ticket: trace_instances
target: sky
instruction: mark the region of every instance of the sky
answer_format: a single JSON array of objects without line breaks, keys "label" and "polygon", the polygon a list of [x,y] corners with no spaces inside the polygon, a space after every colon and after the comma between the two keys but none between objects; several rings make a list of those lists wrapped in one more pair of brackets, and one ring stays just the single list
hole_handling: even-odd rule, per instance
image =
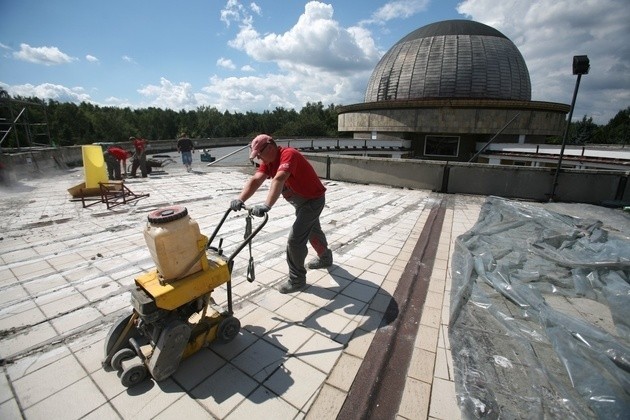
[{"label": "sky", "polygon": [[402,37],[427,24],[450,19],[470,19],[493,27],[508,37],[520,50],[529,69],[533,100],[571,104],[577,79],[572,73],[573,55],[588,55],[591,72],[581,77],[572,120],[587,118],[604,125],[620,111],[630,106],[630,8],[626,0],[340,0],[318,1],[272,0],[117,0],[97,1],[75,0],[0,0],[0,87],[11,95],[108,106],[138,108],[156,107],[178,111],[207,107],[236,113],[272,111],[278,107],[299,110],[308,103],[343,105],[362,103],[370,75],[381,57]]}]

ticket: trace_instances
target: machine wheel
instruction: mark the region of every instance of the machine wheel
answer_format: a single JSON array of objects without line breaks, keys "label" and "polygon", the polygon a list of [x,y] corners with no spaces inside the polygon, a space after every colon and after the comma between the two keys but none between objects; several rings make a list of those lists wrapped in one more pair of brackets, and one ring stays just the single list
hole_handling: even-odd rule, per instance
[{"label": "machine wheel", "polygon": [[227,343],[233,340],[238,334],[240,330],[241,325],[239,320],[233,316],[228,316],[220,322],[217,331],[217,339],[224,343]]},{"label": "machine wheel", "polygon": [[122,367],[122,362],[125,360],[133,359],[136,355],[135,351],[129,348],[123,348],[114,354],[111,359],[111,365],[114,370],[120,370]]},{"label": "machine wheel", "polygon": [[145,379],[147,375],[147,369],[143,362],[138,357],[128,361],[123,361],[122,366],[123,370],[121,374],[121,382],[123,386],[127,387],[131,387],[139,383]]},{"label": "machine wheel", "polygon": [[[114,349],[114,352],[118,350],[113,348],[120,336],[123,332],[129,321],[133,315],[133,312],[128,315],[123,316],[118,319],[112,326],[105,340],[105,354],[106,358]],[[135,328],[131,328],[127,335],[121,342],[123,347],[127,347],[129,338],[137,336],[137,332]]]}]

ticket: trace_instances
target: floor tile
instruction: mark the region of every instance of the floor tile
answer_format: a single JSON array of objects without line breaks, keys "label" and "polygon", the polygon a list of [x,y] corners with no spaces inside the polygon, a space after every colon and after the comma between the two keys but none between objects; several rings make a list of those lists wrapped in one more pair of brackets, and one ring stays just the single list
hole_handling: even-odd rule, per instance
[{"label": "floor tile", "polygon": [[309,420],[331,419],[336,418],[343,405],[347,394],[334,387],[329,385],[325,385],[322,389],[306,415],[305,418]]},{"label": "floor tile", "polygon": [[[98,389],[88,377],[84,378],[68,386],[63,388],[56,394],[25,409],[24,414],[25,418],[40,419],[48,418],[69,419],[78,419],[91,412],[106,402],[105,398]],[[60,405],[60,401],[73,402]]]},{"label": "floor tile", "polygon": [[[27,409],[39,402],[60,391],[71,384],[78,381],[87,375],[83,368],[73,356],[69,355],[27,375],[13,381],[13,387],[22,407]],[[62,376],[59,372],[63,372]]]},{"label": "floor tile", "polygon": [[184,394],[183,390],[171,380],[168,379],[157,384],[151,380],[146,380],[119,394],[110,400],[111,403],[124,419],[139,419],[137,420],[151,419],[160,413],[172,404]]},{"label": "floor tile", "polygon": [[333,367],[337,362],[344,348],[343,345],[334,341],[329,338],[319,334],[314,334],[293,356],[297,357],[301,360],[313,366],[326,373],[331,371]]},{"label": "floor tile", "polygon": [[436,377],[433,382],[431,393],[431,399],[429,413],[430,416],[438,419],[456,420],[461,419],[461,412],[457,404],[457,402],[454,383]]},{"label": "floor tile", "polygon": [[326,375],[302,361],[295,358],[289,358],[284,364],[282,369],[280,369],[264,383],[264,385],[296,408],[301,409],[318,390],[325,380]]},{"label": "floor tile", "polygon": [[339,360],[327,379],[328,384],[343,391],[348,392],[363,361],[363,360],[354,356],[345,353],[341,355]]},{"label": "floor tile", "polygon": [[[426,419],[429,411],[429,407],[431,391],[431,385],[428,383],[413,379],[407,379],[399,408],[398,415],[410,420],[422,420]],[[444,420],[451,420],[447,418]]]},{"label": "floor tile", "polygon": [[212,351],[207,348],[202,348],[191,356],[181,361],[177,371],[173,374],[172,379],[185,390],[189,391],[218,370],[226,364],[225,360]]},{"label": "floor tile", "polygon": [[213,415],[219,418],[224,418],[252,392],[258,385],[255,381],[231,365],[227,364],[201,383],[191,391],[191,395]]},{"label": "floor tile", "polygon": [[153,420],[170,420],[175,419],[198,420],[208,420],[211,416],[207,410],[195,400],[186,395],[184,395],[172,404],[159,413]]},{"label": "floor tile", "polygon": [[261,383],[265,381],[267,377],[271,376],[276,369],[287,359],[287,352],[271,344],[264,340],[259,339],[236,357],[232,359],[231,363],[251,377]]},{"label": "floor tile", "polygon": [[4,339],[0,340],[0,358],[8,358],[15,354],[19,354],[26,350],[43,343],[57,336],[57,334],[53,327],[48,323],[42,323],[31,328],[23,332],[19,332]]},{"label": "floor tile", "polygon": [[0,403],[0,418],[5,419],[21,419],[22,417],[19,407],[15,399],[12,398]]},{"label": "floor tile", "polygon": [[226,420],[255,419],[260,418],[293,419],[298,414],[298,410],[266,388],[261,386],[250,395],[234,410],[226,418]]}]

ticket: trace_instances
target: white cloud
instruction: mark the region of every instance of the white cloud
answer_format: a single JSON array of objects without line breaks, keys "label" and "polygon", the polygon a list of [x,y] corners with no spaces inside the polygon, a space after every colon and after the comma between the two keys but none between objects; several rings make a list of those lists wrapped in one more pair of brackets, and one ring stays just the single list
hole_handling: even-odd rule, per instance
[{"label": "white cloud", "polygon": [[5,89],[11,96],[34,97],[45,99],[52,99],[61,102],[71,102],[75,103],[86,102],[91,102],[90,96],[80,87],[70,88],[60,85],[45,83],[38,85],[27,84],[10,86],[0,83],[0,85],[6,86]]},{"label": "white cloud", "polygon": [[[241,4],[239,0],[228,0],[225,7],[220,11],[220,20],[225,23],[228,28],[232,22],[238,23],[244,21],[248,21],[251,17],[247,11],[247,9]],[[252,7],[252,10],[257,10],[255,9],[259,7],[256,5],[256,8]],[[252,5],[255,5],[253,2]]]},{"label": "white cloud", "polygon": [[85,57],[88,62],[97,63],[99,62],[99,59],[96,57],[88,54],[86,57]]},{"label": "white cloud", "polygon": [[253,72],[256,70],[251,66],[249,65],[245,65],[241,67],[241,71],[246,72]]},{"label": "white cloud", "polygon": [[232,61],[232,60],[222,57],[217,60],[217,66],[232,70],[236,68],[235,64]]},{"label": "white cloud", "polygon": [[72,57],[62,52],[56,47],[32,47],[28,44],[22,43],[20,46],[20,51],[13,53],[13,57],[19,60],[25,61],[37,64],[42,64],[48,66],[70,63],[77,60],[77,58]]},{"label": "white cloud", "polygon": [[339,73],[350,72],[352,73],[373,68],[380,58],[380,54],[367,30],[359,27],[343,28],[333,17],[333,9],[331,5],[315,1],[305,4],[305,10],[296,23],[290,30],[282,34],[271,33],[261,37],[252,25],[243,25],[236,38],[228,43],[232,47],[245,52],[256,61],[276,62],[284,70],[304,71],[310,69]]},{"label": "white cloud", "polygon": [[130,63],[134,63],[135,65],[135,60],[131,57],[127,55],[124,55],[120,58],[124,61]]},{"label": "white cloud", "polygon": [[360,74],[341,78],[322,72],[315,71],[307,75],[295,72],[284,74],[269,74],[261,76],[235,77],[221,78],[214,76],[210,79],[210,84],[202,89],[208,101],[206,105],[215,107],[220,110],[226,110],[243,112],[250,111],[260,112],[278,107],[283,107],[289,109],[300,109],[308,102],[321,102],[326,105],[331,104],[346,104],[362,102],[365,85],[365,75]]},{"label": "white cloud", "polygon": [[384,23],[396,19],[405,19],[415,15],[420,12],[427,10],[430,0],[395,0],[387,3],[374,12],[370,20],[364,21],[361,24],[372,23]]},{"label": "white cloud", "polygon": [[260,16],[262,15],[262,9],[254,2],[253,1],[250,5],[250,9],[255,13]]},{"label": "white cloud", "polygon": [[589,74],[582,76],[573,118],[578,121],[585,115],[592,116],[595,123],[605,124],[620,110],[630,106],[630,48],[627,42],[614,42],[630,39],[630,9],[624,1],[610,0],[585,0],[578,3],[571,0],[542,0],[531,2],[514,0],[499,2],[491,0],[466,0],[459,4],[457,11],[475,20],[493,27],[511,39],[519,49],[528,67],[532,84],[532,100],[556,102],[571,104],[576,78],[572,73],[572,61],[574,55],[588,55],[591,66]]},{"label": "white cloud", "polygon": [[196,95],[193,91],[191,83],[183,82],[178,84],[174,84],[165,78],[161,77],[159,85],[147,85],[137,91],[148,100],[148,106],[163,108],[169,108],[175,110],[196,108],[200,104]]},{"label": "white cloud", "polygon": [[[316,1],[308,2],[295,25],[284,33],[259,34],[250,15],[245,14],[236,2],[230,1],[224,10],[233,11],[231,17],[240,16],[239,33],[228,43],[232,48],[245,52],[254,62],[276,64],[277,71],[256,76],[220,78],[214,75],[202,90],[208,101],[206,105],[222,110],[245,112],[250,111],[260,111],[281,107],[298,110],[308,102],[321,102],[325,104],[346,104],[362,102],[368,78],[382,53],[376,47],[369,30],[361,27],[344,27],[333,18],[334,10],[332,5]],[[251,65],[240,68],[244,71],[255,71]]]}]

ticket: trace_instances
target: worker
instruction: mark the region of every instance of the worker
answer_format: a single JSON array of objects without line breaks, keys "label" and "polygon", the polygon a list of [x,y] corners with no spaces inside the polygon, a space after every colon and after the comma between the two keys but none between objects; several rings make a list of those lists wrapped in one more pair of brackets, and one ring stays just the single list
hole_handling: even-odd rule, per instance
[{"label": "worker", "polygon": [[247,181],[238,197],[230,202],[231,210],[240,210],[244,204],[258,189],[267,178],[271,179],[271,185],[264,203],[253,206],[251,211],[254,216],[262,216],[271,210],[281,194],[295,209],[296,217],[289,234],[286,249],[286,255],[289,271],[289,280],[278,289],[282,293],[289,293],[302,290],[306,285],[306,275],[305,260],[308,253],[307,245],[309,241],[318,256],[308,263],[308,269],[329,268],[333,262],[332,252],[328,247],[327,239],[320,225],[320,216],[325,204],[325,188],[311,165],[297,149],[277,145],[272,137],[266,134],[260,134],[253,139],[250,145],[250,157],[252,161],[256,158],[262,162],[252,177]]},{"label": "worker", "polygon": [[126,160],[133,154],[123,149],[118,147],[110,146],[104,153],[104,157],[107,165],[108,173],[108,178],[111,180],[121,180],[121,164],[123,165],[125,176],[126,174]]},{"label": "worker", "polygon": [[135,151],[135,154],[131,170],[131,177],[136,177],[138,167],[140,167],[142,177],[146,178],[148,173],[146,157],[147,141],[146,139],[131,136],[129,139],[132,143]]},{"label": "worker", "polygon": [[179,138],[177,142],[177,149],[179,153],[181,153],[182,162],[186,168],[187,172],[191,172],[192,168],[192,155],[194,152],[194,145],[192,141],[186,134],[187,133],[182,133]]}]

